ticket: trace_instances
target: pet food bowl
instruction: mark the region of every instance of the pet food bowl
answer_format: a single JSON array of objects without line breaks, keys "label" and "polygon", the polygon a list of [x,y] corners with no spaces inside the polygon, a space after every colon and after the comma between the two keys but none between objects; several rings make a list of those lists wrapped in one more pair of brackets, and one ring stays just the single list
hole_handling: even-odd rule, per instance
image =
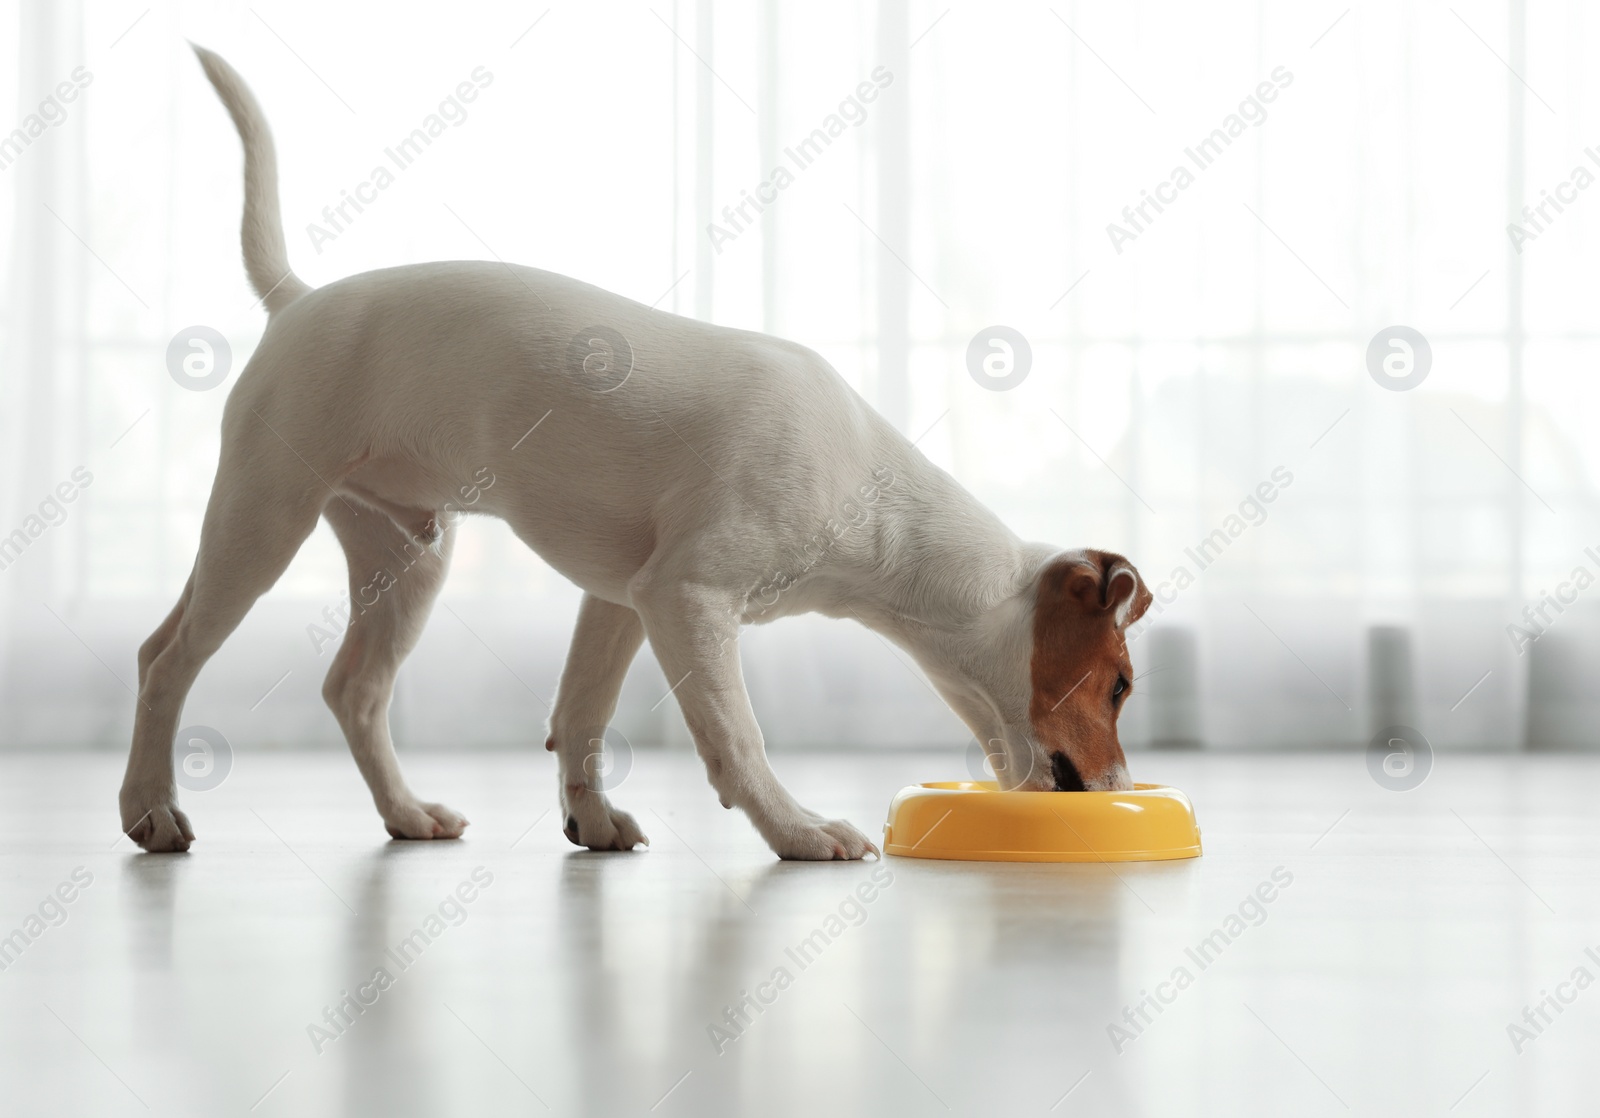
[{"label": "pet food bowl", "polygon": [[884,853],[905,857],[951,860],[1038,862],[1109,862],[1187,859],[1202,855],[1200,834],[1188,796],[1174,787],[1137,783],[1132,791],[1110,792],[1000,791],[993,781],[931,782],[903,789],[892,802],[884,834]]}]

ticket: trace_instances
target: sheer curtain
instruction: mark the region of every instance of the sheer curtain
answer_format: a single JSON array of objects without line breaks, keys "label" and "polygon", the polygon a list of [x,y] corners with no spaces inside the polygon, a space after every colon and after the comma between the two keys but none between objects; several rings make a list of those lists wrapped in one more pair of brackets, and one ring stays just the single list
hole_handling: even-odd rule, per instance
[{"label": "sheer curtain", "polygon": [[[1358,743],[1393,721],[1416,726],[1439,748],[1594,744],[1590,668],[1600,665],[1600,525],[1596,525],[1591,250],[1600,216],[1594,88],[1582,63],[1598,33],[1581,4],[1266,6],[672,2],[617,6],[220,4],[25,3],[0,8],[0,53],[17,77],[0,96],[0,240],[6,263],[0,318],[0,535],[26,541],[0,551],[0,746],[123,747],[131,725],[134,652],[186,579],[214,466],[221,404],[264,324],[238,262],[239,143],[183,40],[221,50],[254,85],[277,131],[290,256],[313,285],[373,267],[444,258],[504,258],[570,274],[677,313],[780,334],[820,350],[882,412],[1026,537],[1119,550],[1135,561],[1164,601],[1133,643],[1142,680],[1123,723],[1127,743],[1295,748]],[[494,522],[464,527],[450,587],[400,681],[395,730],[404,747],[525,746],[541,739],[578,594]],[[797,618],[745,632],[746,677],[773,747],[961,745],[968,736],[898,651],[852,624]],[[237,749],[334,745],[338,733],[317,694],[346,580],[336,543],[323,528],[200,679],[184,721],[217,728]],[[639,746],[687,741],[667,684],[645,650],[629,677],[616,727]],[[197,324],[217,330],[232,356],[219,388],[195,392],[168,373]],[[358,214],[330,217],[431,113],[446,125]]]}]

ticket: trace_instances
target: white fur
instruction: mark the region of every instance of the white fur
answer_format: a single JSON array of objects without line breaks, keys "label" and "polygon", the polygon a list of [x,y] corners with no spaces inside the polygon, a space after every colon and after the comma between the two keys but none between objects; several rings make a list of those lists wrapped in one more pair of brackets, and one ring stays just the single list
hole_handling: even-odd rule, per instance
[{"label": "white fur", "polygon": [[[484,469],[496,479],[472,509],[496,515],[585,594],[550,724],[570,837],[592,848],[626,848],[645,840],[634,820],[583,779],[596,729],[609,721],[628,662],[647,637],[669,680],[722,803],[740,807],[781,857],[858,858],[877,848],[849,822],[827,820],[801,807],[773,775],[740,675],[738,625],[812,610],[872,626],[911,653],[980,741],[1004,740],[1017,781],[1037,786],[1050,766],[1028,723],[1034,578],[1056,548],[1026,544],[869,408],[816,353],[790,342],[663,313],[573,279],[525,267],[479,262],[432,263],[368,272],[312,291],[290,272],[277,216],[275,162],[269,130],[242,79],[215,54],[195,48],[246,145],[244,248],[248,273],[272,317],[225,407],[221,456],[193,573],[175,610],[140,651],[140,705],[121,803],[124,828],[148,850],[185,849],[193,837],[173,789],[171,743],[184,698],[198,670],[281,573],[323,514],[347,550],[353,588],[365,585],[402,550],[423,556],[350,627],[324,688],[390,832],[407,838],[456,837],[467,822],[445,807],[420,802],[402,780],[386,716],[396,669],[416,641],[446,572],[452,535],[438,527]],[[569,362],[569,343],[593,325],[618,331],[633,350],[633,370],[621,388],[601,393]]]}]

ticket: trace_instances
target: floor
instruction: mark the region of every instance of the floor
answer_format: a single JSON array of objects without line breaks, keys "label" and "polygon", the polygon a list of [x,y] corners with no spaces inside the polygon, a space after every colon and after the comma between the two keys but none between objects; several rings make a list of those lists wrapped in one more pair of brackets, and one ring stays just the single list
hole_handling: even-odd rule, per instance
[{"label": "floor", "polygon": [[[117,833],[118,758],[0,754],[0,937],[16,929],[0,979],[0,1110],[7,1115],[804,1115],[1573,1114],[1593,1111],[1600,1042],[1600,847],[1600,758],[1442,756],[1417,790],[1389,792],[1370,778],[1362,755],[1135,755],[1135,775],[1188,790],[1204,828],[1206,856],[1191,862],[1108,865],[955,864],[914,860],[816,865],[776,863],[740,816],[719,809],[690,755],[642,752],[615,799],[638,814],[654,845],[634,855],[578,853],[560,835],[549,755],[410,756],[411,783],[476,821],[461,843],[389,843],[346,756],[243,754],[220,788],[185,797],[200,839],[189,856],[141,856]],[[962,776],[959,754],[781,755],[775,765],[802,801],[876,832],[893,791],[909,782]]]}]

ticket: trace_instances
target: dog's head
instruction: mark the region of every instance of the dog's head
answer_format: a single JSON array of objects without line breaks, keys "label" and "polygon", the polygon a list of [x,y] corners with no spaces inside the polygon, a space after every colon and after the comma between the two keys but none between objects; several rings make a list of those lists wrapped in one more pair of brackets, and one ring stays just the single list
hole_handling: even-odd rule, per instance
[{"label": "dog's head", "polygon": [[1132,787],[1117,733],[1118,717],[1132,690],[1133,673],[1125,637],[1127,627],[1144,615],[1153,597],[1132,565],[1122,555],[1089,549],[1058,555],[1041,569],[1035,585],[1029,724],[1048,761],[1048,773],[1039,773],[1029,786],[1071,790],[1122,790]]},{"label": "dog's head", "polygon": [[1153,597],[1132,565],[1120,555],[1093,549],[1057,553],[1043,562],[1021,599],[1015,622],[1027,630],[1027,638],[1013,644],[1026,658],[1027,687],[1003,714],[1005,737],[991,746],[991,758],[1004,788],[1029,790],[1125,790],[1132,787],[1117,732],[1118,717],[1131,692],[1133,674],[1124,633],[1150,606]]}]

